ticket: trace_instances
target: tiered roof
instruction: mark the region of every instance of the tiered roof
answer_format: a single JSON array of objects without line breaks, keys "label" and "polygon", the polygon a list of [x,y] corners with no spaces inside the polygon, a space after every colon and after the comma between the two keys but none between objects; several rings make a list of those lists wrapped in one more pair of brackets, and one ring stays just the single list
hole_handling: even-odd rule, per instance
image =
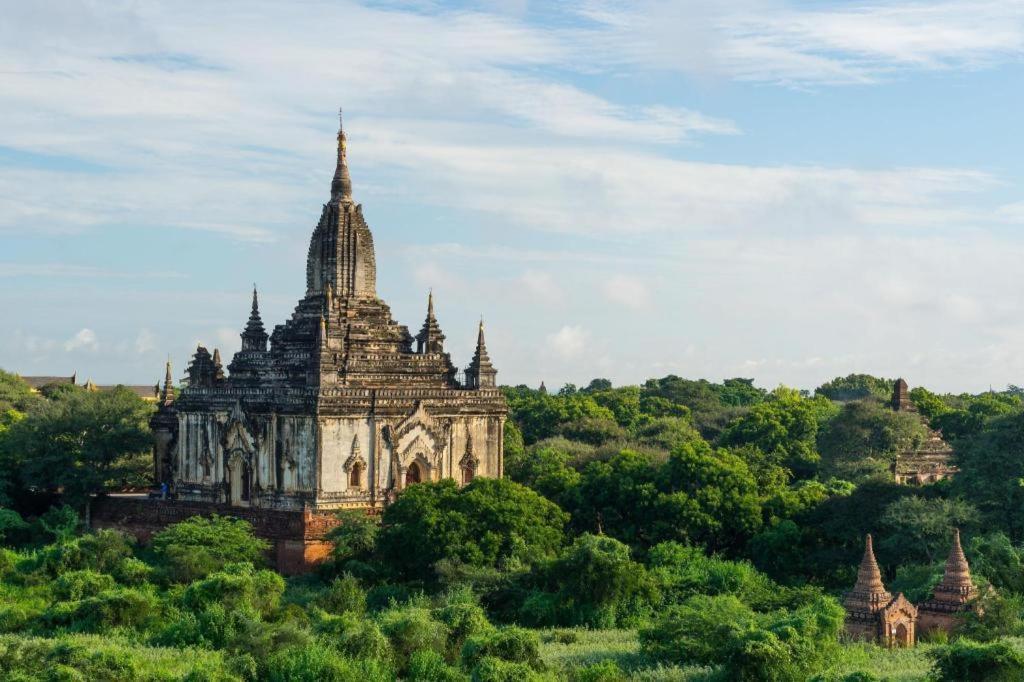
[{"label": "tiered roof", "polygon": [[873,614],[887,606],[893,599],[893,595],[885,589],[877,562],[873,550],[872,537],[869,533],[866,537],[864,554],[858,570],[857,580],[853,589],[845,596],[844,605],[850,614]]}]

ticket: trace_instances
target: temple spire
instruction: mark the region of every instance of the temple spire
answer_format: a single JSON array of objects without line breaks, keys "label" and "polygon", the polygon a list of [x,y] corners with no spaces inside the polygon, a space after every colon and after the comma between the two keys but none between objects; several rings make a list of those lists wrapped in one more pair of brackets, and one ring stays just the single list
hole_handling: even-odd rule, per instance
[{"label": "temple spire", "polygon": [[859,568],[856,582],[852,590],[845,595],[844,605],[848,612],[874,613],[888,605],[892,600],[892,595],[886,591],[874,553],[872,536],[868,534],[865,540],[865,550]]},{"label": "temple spire", "polygon": [[352,202],[352,184],[347,163],[346,146],[346,138],[343,127],[342,111],[339,107],[339,127],[337,138],[338,143],[336,169],[332,182],[332,200],[347,202]]},{"label": "temple spire", "polygon": [[467,388],[496,388],[496,371],[491,363],[485,344],[484,323],[482,316],[478,328],[478,335],[476,349],[470,365],[466,370]]},{"label": "temple spire", "polygon": [[165,378],[160,398],[160,402],[166,404],[172,402],[174,398],[174,394],[172,373],[171,360],[168,358],[165,369]]},{"label": "temple spire", "polygon": [[858,571],[858,577],[855,585],[854,590],[872,593],[879,592],[884,592],[884,586],[882,581],[880,571],[873,550],[873,540],[871,535],[867,533],[865,544],[865,551],[860,565]]},{"label": "temple spire", "polygon": [[422,328],[415,338],[417,342],[417,352],[421,354],[428,353],[443,353],[443,344],[446,338],[441,329],[434,313],[434,303],[431,289],[428,295],[427,315]]},{"label": "temple spire", "polygon": [[268,334],[266,333],[259,310],[258,295],[256,286],[254,283],[250,316],[244,330],[241,335],[242,345],[242,351],[266,351],[267,347]]},{"label": "temple spire", "polygon": [[961,544],[959,530],[954,528],[952,547],[946,563],[943,577],[935,589],[935,599],[941,601],[964,602],[976,596],[976,589],[971,578],[969,566]]}]

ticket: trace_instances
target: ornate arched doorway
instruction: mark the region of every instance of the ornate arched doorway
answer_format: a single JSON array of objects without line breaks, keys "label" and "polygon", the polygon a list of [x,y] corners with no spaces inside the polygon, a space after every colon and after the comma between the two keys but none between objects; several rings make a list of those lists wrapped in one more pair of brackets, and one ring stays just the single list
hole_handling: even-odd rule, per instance
[{"label": "ornate arched doorway", "polygon": [[913,644],[910,638],[910,631],[906,624],[900,623],[895,627],[894,638],[894,642],[897,647],[909,647]]},{"label": "ornate arched doorway", "polygon": [[412,462],[406,470],[405,485],[406,486],[413,484],[422,482],[422,473],[421,468],[418,462]]}]

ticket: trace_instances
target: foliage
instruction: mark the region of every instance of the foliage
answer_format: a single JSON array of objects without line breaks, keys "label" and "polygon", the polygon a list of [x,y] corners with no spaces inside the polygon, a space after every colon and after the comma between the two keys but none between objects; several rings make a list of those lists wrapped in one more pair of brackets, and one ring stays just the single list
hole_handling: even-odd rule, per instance
[{"label": "foliage", "polygon": [[718,441],[725,446],[752,445],[765,454],[773,464],[783,466],[798,477],[805,478],[813,474],[820,457],[816,450],[816,439],[819,421],[833,409],[831,403],[823,398],[809,399],[804,398],[794,391],[781,388],[769,395],[768,399],[754,406],[744,415],[732,422]]},{"label": "foliage", "polygon": [[980,510],[986,522],[1006,532],[1013,541],[1018,542],[1024,539],[1024,487],[1020,482],[1024,477],[1024,413],[1015,413],[995,419],[980,432],[957,443],[957,458],[961,471],[954,481],[954,488]]},{"label": "foliage", "polygon": [[513,564],[529,565],[554,555],[562,543],[567,515],[553,503],[528,488],[507,480],[478,478],[462,489],[452,480],[410,486],[384,513],[378,547],[380,559],[401,578],[435,581],[434,565],[443,559],[452,560],[473,566],[501,567]]},{"label": "foliage", "polygon": [[214,515],[209,517],[197,516],[167,527],[154,536],[152,546],[154,554],[170,580],[183,583],[204,577],[232,563],[242,562],[261,563],[262,556],[270,544],[253,536],[251,524],[243,520]]},{"label": "foliage", "polygon": [[11,425],[0,441],[0,466],[14,472],[18,486],[43,491],[61,491],[64,500],[78,506],[86,504],[90,495],[121,488],[146,485],[151,467],[146,456],[151,444],[148,421],[152,408],[124,386],[108,391],[75,390],[61,393],[55,399],[47,400],[25,417]]},{"label": "foliage", "polygon": [[834,477],[859,483],[873,476],[886,475],[897,454],[918,447],[928,435],[919,418],[911,413],[894,411],[879,401],[863,400],[845,404],[840,413],[823,427],[818,438],[818,449],[821,455],[821,476]]},{"label": "foliage", "polygon": [[758,615],[734,597],[725,595],[713,597],[696,596],[682,605],[668,609],[652,626],[641,633],[641,645],[647,654],[660,660],[721,665],[728,679],[761,680],[802,680],[823,669],[835,647],[845,612],[833,599],[823,597],[791,611],[785,609]]},{"label": "foliage", "polygon": [[613,538],[583,534],[544,570],[539,580],[543,591],[532,595],[523,605],[519,615],[523,622],[536,625],[583,625],[591,627],[610,627],[633,624],[650,611],[653,604],[658,600],[654,583],[643,566],[631,559],[629,547]]},{"label": "foliage", "polygon": [[820,386],[815,390],[815,394],[836,401],[845,402],[862,400],[868,398],[887,400],[891,398],[895,384],[894,380],[876,377],[865,374],[852,374],[845,377],[838,377]]},{"label": "foliage", "polygon": [[914,495],[900,498],[884,507],[879,519],[885,537],[879,544],[893,561],[900,563],[915,561],[931,563],[947,555],[953,528],[970,531],[980,520],[980,515],[974,506],[957,499],[928,498]]},{"label": "foliage", "polygon": [[962,681],[1009,682],[1024,679],[1024,655],[1005,642],[979,643],[966,639],[961,639],[934,652],[936,678],[942,681]]}]

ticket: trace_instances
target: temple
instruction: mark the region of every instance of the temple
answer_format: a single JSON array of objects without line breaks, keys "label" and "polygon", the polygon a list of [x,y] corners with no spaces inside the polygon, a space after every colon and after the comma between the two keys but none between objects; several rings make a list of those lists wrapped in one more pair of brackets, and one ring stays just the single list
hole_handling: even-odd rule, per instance
[{"label": "temple", "polygon": [[977,609],[978,592],[972,581],[969,566],[961,545],[959,530],[954,530],[952,547],[946,563],[943,577],[934,589],[932,598],[921,604],[919,608],[919,629],[922,634],[938,631],[950,632],[956,628],[961,618],[966,612]]},{"label": "temple", "polygon": [[[476,330],[476,350],[466,369],[460,373],[444,347],[445,337],[437,320],[433,292],[428,296],[426,318],[417,337],[392,319],[390,308],[377,296],[374,240],[360,204],[354,202],[344,129],[338,129],[337,160],[329,197],[310,239],[306,267],[305,293],[290,318],[267,334],[254,287],[248,319],[241,333],[241,347],[224,370],[219,351],[198,346],[188,367],[185,387],[175,396],[169,367],[151,426],[154,433],[154,470],[172,508],[219,511],[249,518],[269,537],[277,532],[267,526],[286,527],[295,520],[280,514],[298,514],[307,521],[295,524],[300,564],[311,558],[306,550],[321,539],[311,530],[311,516],[342,508],[379,509],[409,484],[450,478],[463,485],[477,476],[501,477],[503,469],[503,432],[507,411],[486,346],[483,321]],[[251,518],[259,512],[280,515],[278,522]]]},{"label": "temple", "polygon": [[857,581],[853,589],[845,595],[844,604],[847,613],[845,621],[845,632],[851,638],[877,642],[886,646],[912,646],[916,640],[916,624],[919,610],[900,593],[895,597],[885,589],[877,562],[874,555],[872,538],[869,533],[866,538],[864,555],[858,571]]},{"label": "temple", "polygon": [[926,430],[926,436],[923,441],[898,454],[892,464],[893,479],[897,483],[907,485],[924,485],[951,478],[959,471],[954,462],[954,451],[938,430],[932,429],[918,413],[909,396],[909,388],[906,381],[901,378],[895,382],[891,402],[892,409],[896,412],[912,414],[921,420]]},{"label": "temple", "polygon": [[846,615],[844,631],[847,637],[873,642],[886,646],[914,646],[918,636],[942,632],[949,634],[955,631],[966,613],[980,610],[977,600],[978,592],[972,581],[968,563],[960,542],[959,530],[954,529],[952,546],[942,578],[933,590],[932,598],[915,607],[901,593],[895,597],[885,590],[874,553],[871,534],[867,535],[865,551],[854,588],[844,596]]}]

